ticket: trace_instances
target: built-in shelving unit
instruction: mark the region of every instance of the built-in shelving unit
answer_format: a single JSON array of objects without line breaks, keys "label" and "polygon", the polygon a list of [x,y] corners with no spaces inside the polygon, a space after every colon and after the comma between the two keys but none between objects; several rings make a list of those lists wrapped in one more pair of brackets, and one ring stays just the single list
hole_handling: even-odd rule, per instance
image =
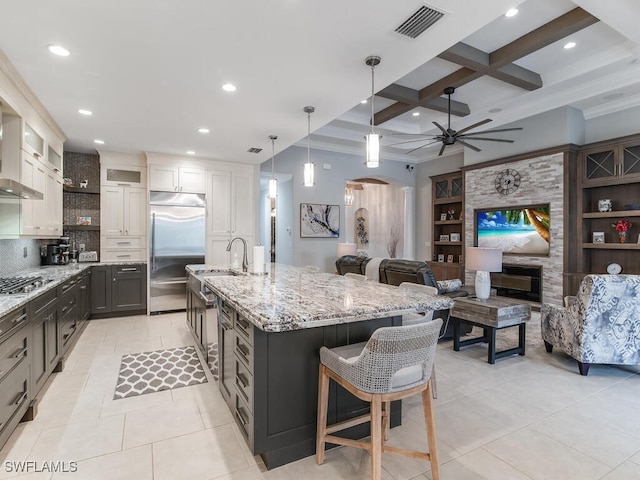
[{"label": "built-in shelving unit", "polygon": [[[580,183],[577,195],[577,226],[576,247],[578,251],[576,272],[572,284],[572,294],[576,291],[580,280],[585,275],[591,273],[606,273],[608,264],[617,263],[622,266],[622,273],[640,274],[640,244],[637,239],[640,234],[640,157],[640,134],[622,139],[591,145],[580,151],[578,164]],[[625,219],[632,223],[627,233],[626,243],[619,243],[618,233],[613,226],[617,221]],[[599,211],[598,206],[599,200],[610,199],[614,210],[606,212]],[[601,243],[593,243],[593,232],[603,232],[605,241]]]},{"label": "built-in shelving unit", "polygon": [[[449,174],[431,177],[432,185],[433,220],[432,224],[433,240],[433,258],[428,262],[437,280],[464,278],[464,224],[461,216],[464,209],[464,181],[462,172],[454,172]],[[459,234],[460,241],[451,241],[452,234]],[[449,241],[441,240],[444,234],[449,237]]]}]

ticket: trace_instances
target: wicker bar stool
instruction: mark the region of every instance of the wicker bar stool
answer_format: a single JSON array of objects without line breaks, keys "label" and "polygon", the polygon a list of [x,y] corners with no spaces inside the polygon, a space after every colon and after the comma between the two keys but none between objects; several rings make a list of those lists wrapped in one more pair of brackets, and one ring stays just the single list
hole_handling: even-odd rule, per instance
[{"label": "wicker bar stool", "polygon": [[[436,432],[430,388],[432,368],[442,319],[410,326],[384,327],[376,330],[366,344],[350,345],[331,349],[322,346],[320,353],[316,456],[316,463],[324,463],[325,443],[343,445],[369,450],[371,455],[372,480],[380,480],[382,472],[382,453],[387,452],[431,461],[432,480],[439,480],[439,465],[437,455]],[[388,439],[390,426],[390,402],[412,396],[421,393],[427,430],[428,453],[401,449],[384,445],[384,440]],[[359,399],[370,403],[370,413],[332,425],[327,426],[327,413],[330,378]],[[371,442],[366,442],[339,437],[332,434],[366,422],[371,422]],[[357,347],[361,348],[360,353],[354,352]]]}]

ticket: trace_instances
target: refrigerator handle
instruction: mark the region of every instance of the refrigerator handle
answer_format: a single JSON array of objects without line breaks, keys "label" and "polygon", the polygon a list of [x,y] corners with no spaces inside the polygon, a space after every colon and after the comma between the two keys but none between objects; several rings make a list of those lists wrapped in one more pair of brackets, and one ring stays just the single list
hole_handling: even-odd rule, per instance
[{"label": "refrigerator handle", "polygon": [[155,246],[155,225],[156,213],[154,212],[152,213],[151,232],[151,272],[155,273],[156,269]]}]

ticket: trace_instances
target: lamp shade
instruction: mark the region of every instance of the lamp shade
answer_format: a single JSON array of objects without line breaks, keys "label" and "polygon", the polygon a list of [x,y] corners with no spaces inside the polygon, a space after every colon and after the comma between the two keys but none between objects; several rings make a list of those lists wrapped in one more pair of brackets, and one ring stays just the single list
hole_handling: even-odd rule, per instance
[{"label": "lamp shade", "polygon": [[467,247],[466,252],[465,264],[467,269],[471,270],[489,272],[498,272],[502,271],[502,249],[472,247]]},{"label": "lamp shade", "polygon": [[365,135],[366,145],[366,166],[369,168],[377,168],[379,165],[380,141],[380,135],[374,132]]},{"label": "lamp shade", "polygon": [[356,253],[356,244],[354,243],[338,243],[337,252],[337,254],[338,258],[347,255],[355,255]]}]

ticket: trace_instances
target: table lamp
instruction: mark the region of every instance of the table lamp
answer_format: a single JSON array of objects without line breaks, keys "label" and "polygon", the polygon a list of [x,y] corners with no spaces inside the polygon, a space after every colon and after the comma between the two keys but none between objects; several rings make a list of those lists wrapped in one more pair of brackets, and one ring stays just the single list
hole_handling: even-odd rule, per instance
[{"label": "table lamp", "polygon": [[356,255],[356,245],[355,243],[351,243],[345,242],[347,243],[338,243],[337,252],[337,257],[339,258],[346,255]]},{"label": "table lamp", "polygon": [[468,269],[476,271],[475,286],[475,294],[477,299],[485,300],[489,297],[491,280],[490,277],[490,272],[502,272],[502,250],[491,248],[469,247],[466,250],[465,264]]}]

